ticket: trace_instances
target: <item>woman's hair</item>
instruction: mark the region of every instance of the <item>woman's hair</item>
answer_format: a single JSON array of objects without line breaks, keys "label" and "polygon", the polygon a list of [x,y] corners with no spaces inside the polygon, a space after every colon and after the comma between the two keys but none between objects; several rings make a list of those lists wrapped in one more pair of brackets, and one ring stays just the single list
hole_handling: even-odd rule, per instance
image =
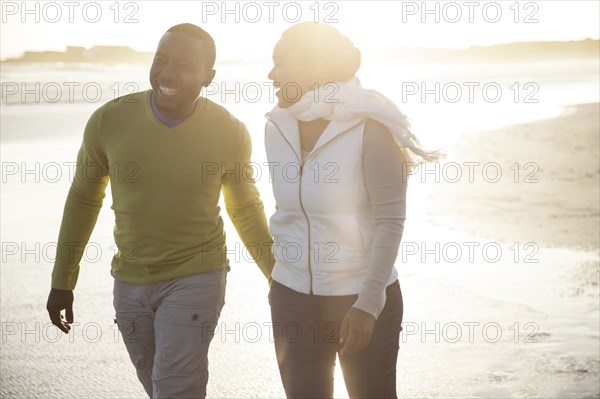
[{"label": "woman's hair", "polygon": [[346,81],[352,79],[360,66],[361,60],[361,53],[346,36],[342,35],[337,29],[329,25],[311,22],[304,22],[295,25],[285,31],[282,35],[280,42],[301,57],[309,60],[314,59],[321,61],[328,72],[326,78],[330,81]]}]

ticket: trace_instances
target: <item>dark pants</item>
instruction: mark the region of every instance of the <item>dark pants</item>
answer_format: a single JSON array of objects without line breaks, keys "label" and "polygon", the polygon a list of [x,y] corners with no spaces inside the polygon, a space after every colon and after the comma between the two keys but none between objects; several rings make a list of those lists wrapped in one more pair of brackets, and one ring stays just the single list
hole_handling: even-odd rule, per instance
[{"label": "dark pants", "polygon": [[[342,348],[339,342],[339,332],[344,316],[357,299],[357,295],[343,296],[324,296],[301,294],[274,281],[271,286],[270,297],[275,346],[282,382],[288,398],[333,398],[333,377],[337,352]],[[399,283],[397,281],[386,288],[386,304],[375,325],[370,343],[361,351],[339,356],[347,390],[351,398],[396,398],[396,366],[403,311],[403,303]]]}]

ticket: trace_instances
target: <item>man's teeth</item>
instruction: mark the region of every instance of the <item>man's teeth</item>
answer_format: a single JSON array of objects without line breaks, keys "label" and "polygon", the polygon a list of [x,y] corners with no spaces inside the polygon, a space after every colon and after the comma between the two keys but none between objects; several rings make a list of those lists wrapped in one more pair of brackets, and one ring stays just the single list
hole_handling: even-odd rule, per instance
[{"label": "man's teeth", "polygon": [[159,86],[159,89],[162,94],[167,96],[171,96],[176,94],[178,90],[170,88],[163,86]]}]

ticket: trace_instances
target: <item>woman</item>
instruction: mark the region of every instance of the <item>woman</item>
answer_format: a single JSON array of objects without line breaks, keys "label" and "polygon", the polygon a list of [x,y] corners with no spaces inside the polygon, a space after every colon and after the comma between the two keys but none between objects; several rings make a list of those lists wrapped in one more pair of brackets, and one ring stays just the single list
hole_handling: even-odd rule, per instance
[{"label": "woman", "polygon": [[284,32],[273,53],[274,66],[269,75],[277,90],[278,104],[268,115],[265,135],[267,154],[271,169],[276,211],[269,222],[275,241],[273,249],[276,262],[273,272],[270,296],[276,352],[283,385],[289,398],[332,397],[335,359],[338,352],[348,393],[354,398],[396,397],[396,365],[403,310],[402,297],[394,265],[402,235],[406,201],[406,163],[433,160],[437,154],[424,151],[411,133],[406,119],[396,106],[377,92],[361,88],[355,74],[360,65],[360,53],[348,39],[331,26],[308,22],[297,24]]}]

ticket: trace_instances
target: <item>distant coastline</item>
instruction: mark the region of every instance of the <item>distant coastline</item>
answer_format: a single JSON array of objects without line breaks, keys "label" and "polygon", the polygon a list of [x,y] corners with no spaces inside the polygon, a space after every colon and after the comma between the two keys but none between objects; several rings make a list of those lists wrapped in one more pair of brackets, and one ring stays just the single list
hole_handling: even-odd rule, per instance
[{"label": "distant coastline", "polygon": [[96,46],[89,48],[74,46],[68,46],[66,50],[62,52],[56,51],[26,51],[22,56],[2,60],[2,63],[95,63],[104,64],[127,63],[135,64],[138,63],[150,63],[154,54],[151,52],[139,52],[127,46]]},{"label": "distant coastline", "polygon": [[486,46],[472,46],[466,49],[422,48],[381,49],[373,51],[373,56],[383,60],[392,58],[407,62],[453,62],[470,63],[527,62],[554,61],[564,59],[600,59],[600,40],[589,39],[573,41],[518,42]]},{"label": "distant coastline", "polygon": [[[486,46],[473,46],[466,49],[424,48],[410,48],[406,47],[391,49],[376,49],[368,51],[373,56],[382,60],[391,59],[409,62],[471,62],[475,63],[492,62],[524,62],[582,58],[588,58],[600,59],[600,40],[589,39],[573,41],[519,42]],[[68,46],[64,52],[54,51],[27,51],[19,57],[9,58],[0,62],[5,63],[86,63],[109,64],[147,64],[151,62],[153,56],[153,52],[139,52],[127,46],[96,46],[89,48],[74,46]],[[224,63],[234,63],[237,61],[231,60]]]}]

